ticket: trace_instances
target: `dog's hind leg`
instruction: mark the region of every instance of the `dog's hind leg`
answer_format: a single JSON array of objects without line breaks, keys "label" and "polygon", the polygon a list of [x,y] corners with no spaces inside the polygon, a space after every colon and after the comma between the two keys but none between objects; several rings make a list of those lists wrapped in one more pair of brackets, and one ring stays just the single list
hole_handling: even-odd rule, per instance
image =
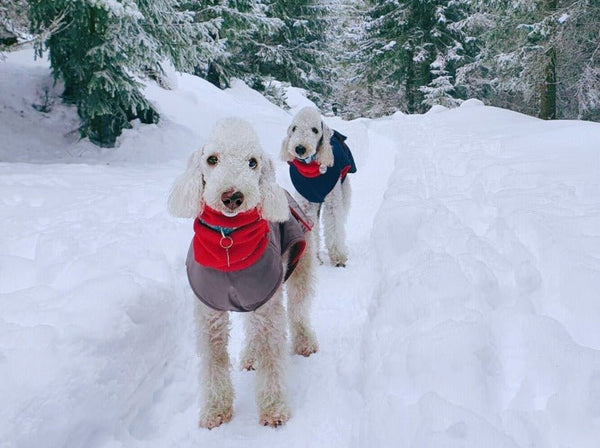
[{"label": "dog's hind leg", "polygon": [[257,399],[261,425],[275,427],[282,425],[289,419],[290,413],[286,401],[284,370],[286,358],[286,331],[285,312],[282,301],[281,288],[267,303],[248,315],[249,335],[249,340],[256,343]]},{"label": "dog's hind leg", "polygon": [[310,311],[312,299],[315,293],[314,286],[316,282],[315,273],[314,242],[309,239],[308,245],[295,270],[286,283],[288,300],[287,305],[288,317],[291,334],[293,352],[306,357],[318,351],[318,343],[310,322]]},{"label": "dog's hind leg", "polygon": [[323,215],[323,221],[325,237],[325,241],[331,262],[335,267],[345,267],[347,260],[346,235],[345,227],[347,215],[350,192],[348,183],[348,179],[343,184],[338,183],[325,199]]},{"label": "dog's hind leg", "polygon": [[212,310],[196,299],[197,347],[201,360],[201,375],[200,382],[203,386],[203,404],[200,418],[199,426],[211,429],[231,420],[233,413],[233,407],[234,393],[230,373],[230,362],[227,348],[229,337],[229,313]]}]

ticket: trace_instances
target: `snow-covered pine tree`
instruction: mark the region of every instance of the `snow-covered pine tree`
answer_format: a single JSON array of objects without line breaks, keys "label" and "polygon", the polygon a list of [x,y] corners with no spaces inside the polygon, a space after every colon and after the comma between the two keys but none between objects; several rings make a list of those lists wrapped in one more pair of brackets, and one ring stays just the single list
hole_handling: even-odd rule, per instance
[{"label": "snow-covered pine tree", "polygon": [[489,78],[493,80],[494,90],[491,94],[491,103],[548,119],[559,117],[570,118],[598,118],[600,114],[600,46],[598,36],[600,17],[600,4],[595,0],[478,0],[479,8],[494,24],[481,36],[485,46],[484,64],[490,69]]},{"label": "snow-covered pine tree", "polygon": [[[451,76],[443,69],[441,61],[435,61],[431,64],[432,68],[431,73],[433,77],[432,81],[427,86],[423,86],[419,89],[424,95],[422,103],[427,106],[441,105],[448,107],[455,107],[459,105],[460,101],[454,97],[455,88],[452,82]],[[437,69],[434,67],[440,67]]]},{"label": "snow-covered pine tree", "polygon": [[19,38],[25,34],[28,28],[28,5],[26,0],[0,0],[0,60],[2,60],[2,51],[9,50],[15,47]]},{"label": "snow-covered pine tree", "polygon": [[261,0],[201,0],[197,1],[187,0],[183,5],[183,9],[193,13],[199,32],[198,44],[207,46],[201,66],[197,68],[196,73],[219,87],[228,87],[231,78],[240,78],[253,86],[256,82],[256,58],[257,46],[280,27],[280,22],[266,16],[266,6]]},{"label": "snow-covered pine tree", "polygon": [[370,108],[366,85],[361,81],[365,63],[365,52],[361,51],[361,46],[365,39],[365,18],[367,11],[365,0],[329,0],[331,10],[335,12],[336,19],[332,20],[326,40],[328,51],[332,58],[335,75],[332,80],[331,93],[332,112],[347,119],[353,119],[367,114]]},{"label": "snow-covered pine tree", "polygon": [[[546,76],[555,78],[555,52],[550,44],[554,28],[553,20],[549,20],[543,0],[479,0],[480,8],[494,20],[494,27],[485,34],[487,61],[492,70],[490,74],[495,77],[495,86],[500,95],[500,106],[516,109],[533,115],[541,115],[547,118],[554,117],[556,113],[547,111],[540,114],[542,93],[548,86],[545,80]],[[553,89],[556,85],[555,80],[550,80]],[[546,104],[550,99],[544,94]]]},{"label": "snow-covered pine tree", "polygon": [[180,0],[58,0],[50,2],[45,0],[29,0],[33,31],[46,28],[57,16],[65,15],[65,25],[56,33],[50,36],[44,47],[38,46],[37,51],[40,56],[46,47],[49,51],[50,62],[55,78],[63,80],[65,88],[63,97],[77,105],[81,121],[80,133],[98,145],[112,147],[124,128],[129,127],[132,119],[139,118],[144,124],[158,121],[158,114],[142,94],[136,76],[147,71],[157,74],[163,73],[162,64],[170,60],[179,70],[190,69],[196,64],[196,50],[191,41],[193,29],[190,18],[178,10]]},{"label": "snow-covered pine tree", "polygon": [[560,9],[558,18],[560,42],[558,46],[558,74],[560,82],[558,84],[558,106],[560,115],[567,118],[574,118],[600,121],[600,2],[596,0],[586,0],[572,3]]},{"label": "snow-covered pine tree", "polygon": [[256,68],[256,72],[266,79],[270,78],[289,83],[294,86],[307,89],[312,99],[320,106],[326,106],[325,98],[329,97],[331,90],[331,81],[333,74],[333,60],[327,49],[326,41],[331,19],[330,13],[334,11],[329,3],[316,0],[266,0],[266,13],[270,18],[278,21],[278,25],[274,32],[256,40],[253,64]]},{"label": "snow-covered pine tree", "polygon": [[[468,62],[468,53],[467,44],[470,40],[461,24],[465,24],[466,12],[469,6],[468,0],[383,0],[371,2],[372,6],[369,12],[370,19],[364,48],[368,55],[368,61],[365,72],[365,81],[372,86],[372,93],[378,101],[384,103],[388,112],[401,108],[411,113],[424,111],[426,107],[425,94],[420,88],[430,86],[425,90],[441,92],[437,87],[447,80],[454,79],[457,68]],[[448,90],[444,97],[450,98]],[[401,100],[397,101],[400,93]],[[438,76],[443,77],[435,81]]]},{"label": "snow-covered pine tree", "polygon": [[203,78],[220,87],[220,75],[211,63],[213,61],[218,61],[226,57],[225,40],[219,37],[220,31],[223,21],[218,12],[222,0],[182,0],[180,4],[180,10],[191,16],[194,23],[194,29],[195,33],[192,39],[193,45],[198,49],[198,57],[197,64],[194,68],[194,74]]},{"label": "snow-covered pine tree", "polygon": [[457,82],[457,72],[464,66],[469,64],[477,57],[479,50],[477,39],[470,34],[472,30],[469,15],[471,7],[469,0],[436,1],[434,28],[429,32],[433,38],[431,44],[435,50],[436,57],[429,65],[431,80],[427,86],[422,86],[418,89],[424,94],[422,104],[429,107],[438,104],[450,107],[454,107],[461,103],[459,98],[463,98],[462,86]]},{"label": "snow-covered pine tree", "polygon": [[15,35],[24,32],[28,27],[28,5],[26,0],[0,0],[0,32],[4,31],[13,33]]},{"label": "snow-covered pine tree", "polygon": [[405,25],[404,10],[400,1],[390,0],[377,1],[369,0],[364,41],[361,45],[361,51],[363,55],[362,62],[360,83],[366,88],[366,106],[369,110],[364,112],[366,116],[374,116],[391,113],[399,109],[408,110],[406,94],[406,81],[408,73],[408,69],[412,62],[407,60],[407,52],[402,49],[403,29]]}]

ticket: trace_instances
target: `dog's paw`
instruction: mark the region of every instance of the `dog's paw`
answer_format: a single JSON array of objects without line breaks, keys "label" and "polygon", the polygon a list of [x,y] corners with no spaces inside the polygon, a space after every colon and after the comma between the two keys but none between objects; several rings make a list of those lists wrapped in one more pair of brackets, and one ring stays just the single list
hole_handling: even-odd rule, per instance
[{"label": "dog's paw", "polygon": [[255,370],[257,365],[257,361],[256,344],[255,342],[247,343],[242,353],[240,366],[242,370],[251,371]]},{"label": "dog's paw", "polygon": [[309,343],[302,343],[294,346],[294,353],[305,357],[309,357],[312,354],[316,353],[318,350],[318,343],[315,342],[311,344]]},{"label": "dog's paw", "polygon": [[241,363],[241,369],[247,371],[254,371],[256,362],[254,358],[244,358]]},{"label": "dog's paw", "polygon": [[330,257],[332,265],[336,267],[346,267],[347,257],[347,256],[340,254],[335,254]]},{"label": "dog's paw", "polygon": [[233,414],[233,408],[229,408],[222,411],[209,411],[202,414],[199,421],[199,427],[203,428],[212,429],[219,426],[224,423],[231,421]]},{"label": "dog's paw", "polygon": [[308,357],[318,351],[318,343],[312,331],[304,329],[305,330],[295,335],[293,343],[293,349],[294,353],[306,357]]},{"label": "dog's paw", "polygon": [[281,426],[287,422],[290,418],[289,411],[285,410],[280,412],[265,412],[261,414],[259,422],[263,426],[269,426],[275,428]]}]

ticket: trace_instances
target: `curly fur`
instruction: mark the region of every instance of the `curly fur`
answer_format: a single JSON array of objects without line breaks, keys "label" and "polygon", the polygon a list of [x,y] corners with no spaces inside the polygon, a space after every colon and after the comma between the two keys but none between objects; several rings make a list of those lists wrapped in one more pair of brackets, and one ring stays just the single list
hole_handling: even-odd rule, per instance
[{"label": "curly fur", "polygon": [[[176,179],[168,200],[169,212],[175,216],[189,218],[197,216],[205,205],[224,213],[232,213],[221,202],[221,195],[226,191],[232,189],[244,193],[244,202],[234,213],[241,212],[257,207],[263,218],[275,222],[283,222],[289,218],[289,206],[283,189],[277,184],[272,162],[261,149],[258,137],[248,122],[233,118],[217,122],[204,147],[190,156],[186,171]],[[268,302],[253,312],[245,313],[246,344],[242,357],[242,365],[244,369],[257,371],[256,393],[260,425],[275,427],[285,423],[291,416],[286,397],[285,379],[287,332],[283,300],[284,290],[283,285]],[[199,425],[210,429],[230,421],[233,415],[234,392],[231,377],[231,365],[227,347],[230,328],[228,312],[214,311],[195,298],[197,333],[197,347],[201,362],[201,383],[203,387],[203,399]],[[313,254],[310,241],[304,255],[287,283],[289,325],[291,329],[294,352],[307,357],[318,350],[318,344],[310,323],[310,304],[314,289]],[[212,156],[217,158],[217,164],[209,164],[208,159]],[[254,158],[258,164],[253,168],[248,162]]]},{"label": "curly fur", "polygon": [[[276,184],[274,168],[272,162],[262,150],[258,137],[249,123],[241,119],[231,118],[217,122],[204,146],[190,156],[186,171],[174,182],[168,202],[169,213],[177,217],[192,218],[201,213],[205,204],[214,209],[229,215],[259,207],[262,217],[270,221],[282,222],[288,219],[289,211],[285,192]],[[234,212],[226,208],[221,200],[222,193],[230,189],[244,193],[244,204]],[[214,166],[207,163],[210,156],[216,157],[218,162]],[[251,168],[248,162],[254,158],[257,162],[256,168]]]},{"label": "curly fur", "polygon": [[[320,228],[321,220],[324,232],[325,242],[331,263],[341,268],[346,265],[347,259],[346,236],[345,227],[350,201],[351,193],[350,182],[347,177],[344,182],[338,182],[322,203],[311,203],[296,193],[296,199],[315,223],[312,234],[316,254],[319,259]],[[333,166],[334,162],[332,148],[330,142],[333,132],[322,120],[320,112],[315,107],[307,107],[300,110],[293,118],[281,147],[281,158],[288,163],[298,156],[296,148],[301,145],[306,151],[301,158],[307,158],[316,154],[316,160],[323,167]]]}]

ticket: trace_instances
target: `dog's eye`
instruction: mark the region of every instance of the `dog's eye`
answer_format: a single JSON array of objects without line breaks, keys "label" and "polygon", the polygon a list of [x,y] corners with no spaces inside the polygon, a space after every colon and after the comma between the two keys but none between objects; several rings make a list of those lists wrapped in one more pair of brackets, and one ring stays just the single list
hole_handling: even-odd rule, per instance
[{"label": "dog's eye", "polygon": [[314,127],[311,129],[313,133],[318,134],[318,132],[319,132],[317,128]]},{"label": "dog's eye", "polygon": [[251,169],[255,169],[258,165],[258,161],[254,158],[250,158],[249,161],[249,166]]},{"label": "dog's eye", "polygon": [[295,132],[296,128],[296,126],[293,126],[292,128],[292,132]]},{"label": "dog's eye", "polygon": [[217,164],[218,162],[218,157],[214,155],[210,155],[206,160],[209,165],[213,166]]}]

